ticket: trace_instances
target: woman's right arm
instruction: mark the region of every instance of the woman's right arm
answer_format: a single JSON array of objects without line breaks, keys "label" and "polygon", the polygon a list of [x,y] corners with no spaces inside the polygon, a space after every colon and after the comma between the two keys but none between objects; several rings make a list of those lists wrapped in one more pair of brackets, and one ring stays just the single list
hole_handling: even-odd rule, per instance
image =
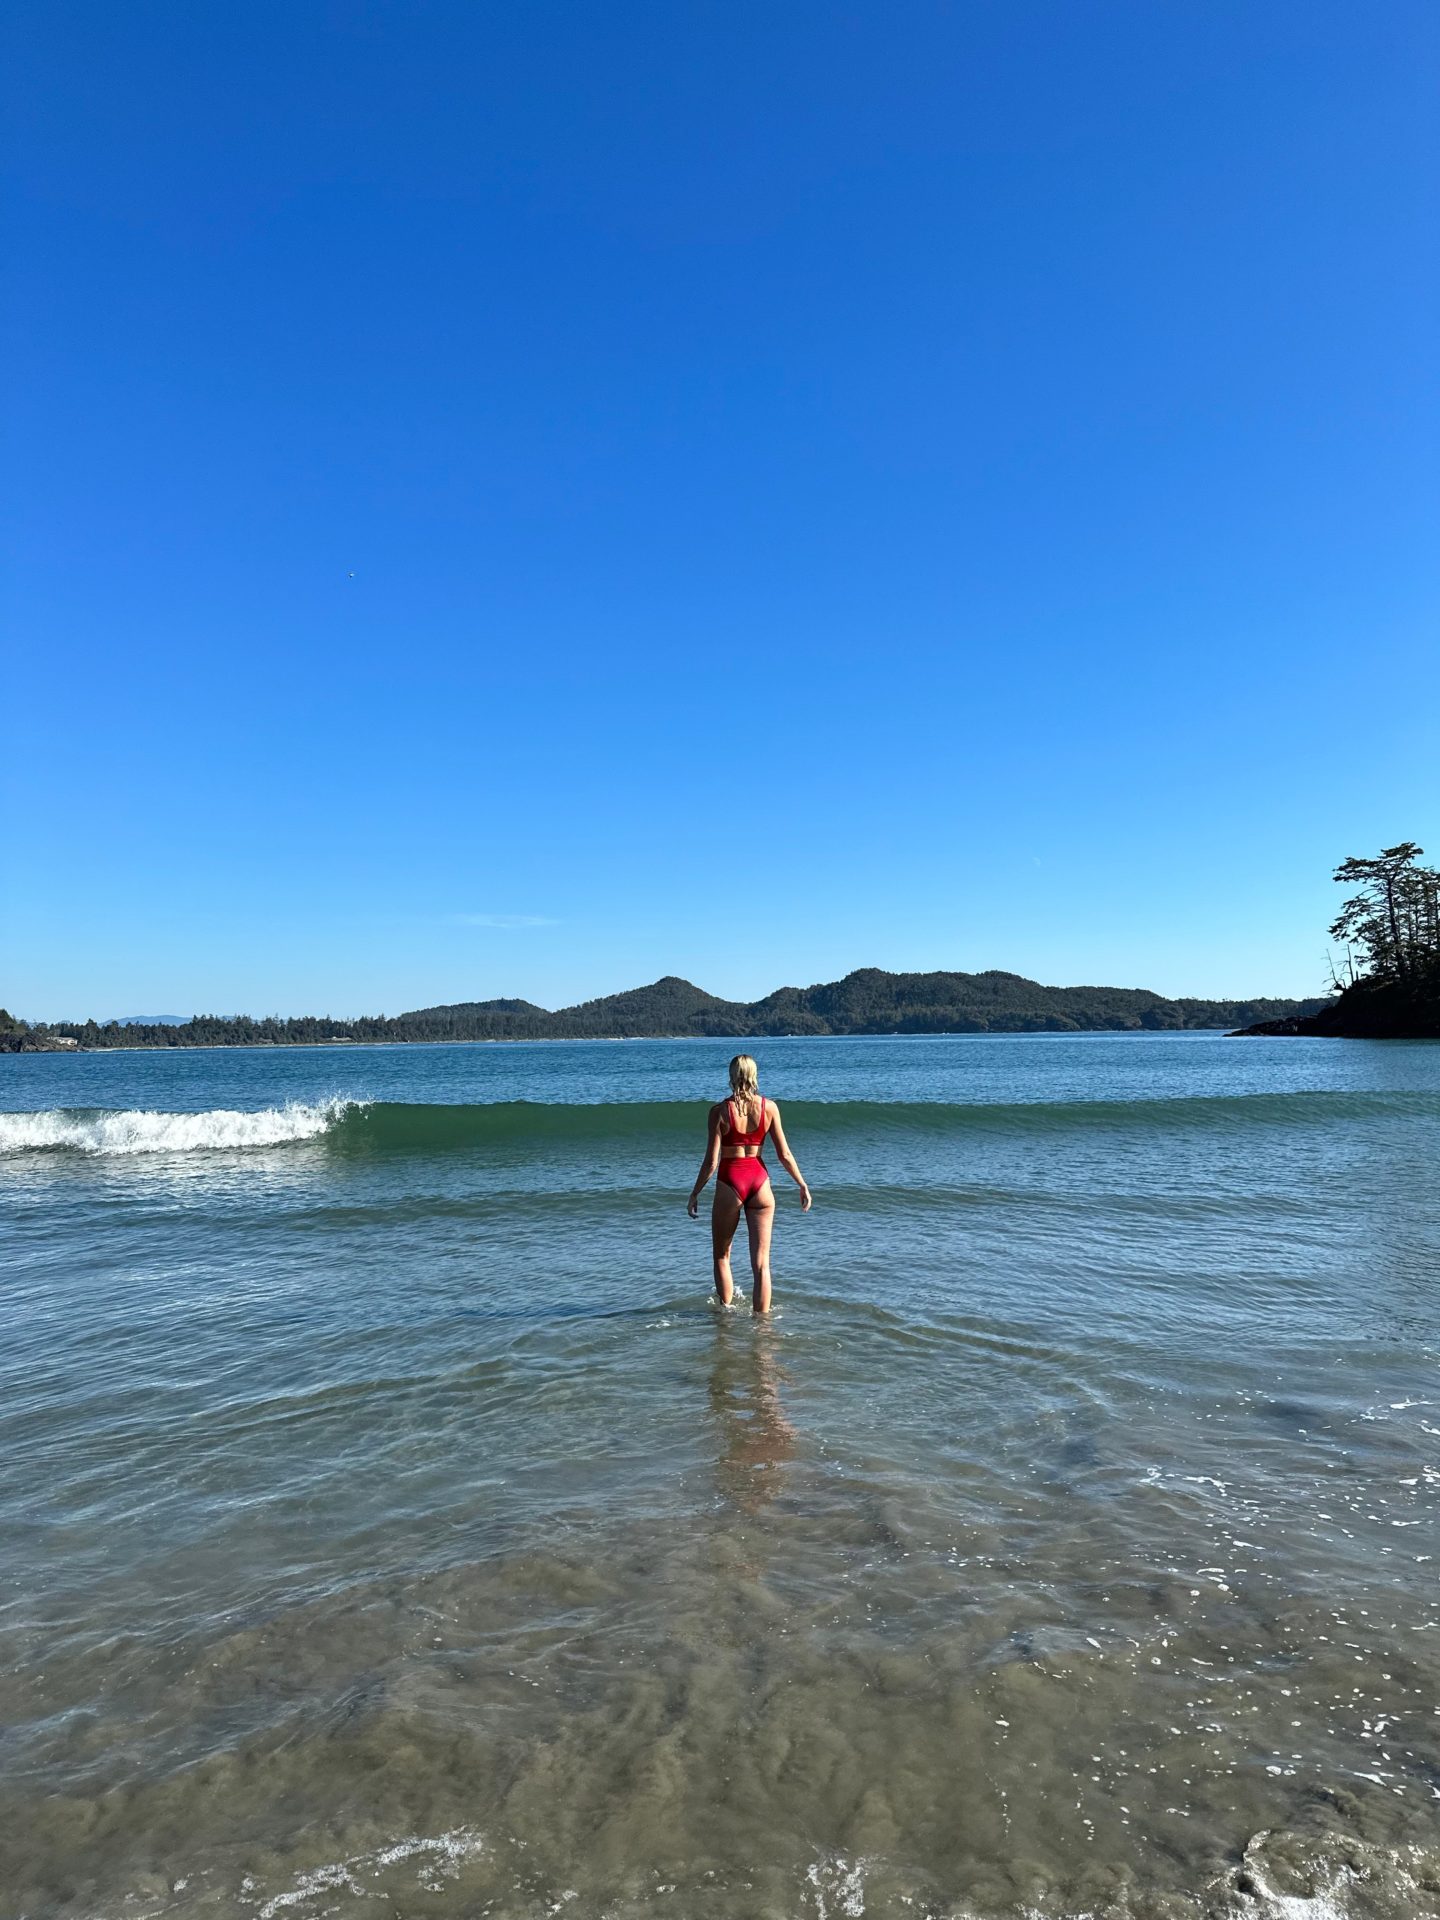
[{"label": "woman's right arm", "polygon": [[709,1113],[707,1142],[698,1175],[687,1205],[690,1218],[698,1217],[699,1197],[718,1166],[720,1154],[721,1120],[722,1107],[714,1106]]},{"label": "woman's right arm", "polygon": [[809,1212],[812,1202],[811,1193],[789,1148],[785,1135],[778,1106],[770,1102],[771,1123],[769,1131],[775,1143],[777,1155],[783,1167],[800,1189],[802,1211]]}]

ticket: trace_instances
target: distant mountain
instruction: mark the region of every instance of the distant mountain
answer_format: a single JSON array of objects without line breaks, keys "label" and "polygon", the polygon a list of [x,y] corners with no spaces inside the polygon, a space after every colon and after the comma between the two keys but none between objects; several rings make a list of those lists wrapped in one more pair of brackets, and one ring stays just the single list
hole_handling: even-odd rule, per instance
[{"label": "distant mountain", "polygon": [[1264,1021],[1302,1017],[1327,1005],[1323,1000],[1265,999],[1235,1000],[1169,999],[1146,990],[1103,987],[1048,987],[1003,971],[902,973],[863,968],[835,982],[779,989],[754,1004],[725,1001],[676,976],[553,1012],[521,999],[493,999],[424,1008],[391,1018],[376,1015],[357,1019],[199,1016],[177,1025],[173,1016],[105,1025],[60,1023],[47,1031],[93,1046],[290,1045],[340,1042],[432,1042],[521,1039],[1050,1032],[1228,1029]]},{"label": "distant mountain", "polygon": [[174,1027],[186,1025],[191,1017],[172,1014],[152,1014],[117,1017],[107,1024],[125,1027],[137,1025]]}]

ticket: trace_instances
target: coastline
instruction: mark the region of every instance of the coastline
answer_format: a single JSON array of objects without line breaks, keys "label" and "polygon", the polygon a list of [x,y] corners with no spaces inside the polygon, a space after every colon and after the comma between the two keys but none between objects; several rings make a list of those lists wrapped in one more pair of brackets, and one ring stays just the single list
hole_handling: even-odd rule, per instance
[{"label": "coastline", "polygon": [[198,1013],[161,1019],[19,1021],[0,1008],[0,1047],[7,1051],[174,1049],[178,1047],[484,1043],[513,1040],[840,1037],[880,1036],[951,1037],[974,1034],[1232,1030],[1258,1021],[1300,1017],[1320,1010],[1321,1001],[1281,996],[1225,997],[1158,994],[1145,987],[1051,986],[1008,971],[907,973],[860,967],[838,980],[782,987],[756,1000],[727,1000],[675,975],[554,1010],[515,997],[449,1002],[388,1015]]},{"label": "coastline", "polygon": [[682,1044],[710,1045],[738,1041],[759,1044],[776,1041],[853,1042],[871,1040],[900,1041],[1073,1040],[1091,1037],[1157,1039],[1189,1035],[1234,1037],[1235,1030],[1219,1025],[1211,1027],[1159,1028],[989,1029],[981,1032],[958,1030],[915,1033],[895,1030],[859,1033],[726,1033],[711,1035],[690,1034],[518,1036],[444,1040],[361,1040],[202,1042],[171,1046],[87,1046],[11,1049],[18,1056],[70,1057],[171,1055],[222,1052],[236,1053],[401,1050],[577,1045]]},{"label": "coastline", "polygon": [[1234,1037],[1262,1037],[1382,1040],[1440,1040],[1440,982],[1422,973],[1413,981],[1371,977],[1352,982],[1331,1004],[1309,1015],[1291,1015],[1265,1021],[1236,1030]]}]

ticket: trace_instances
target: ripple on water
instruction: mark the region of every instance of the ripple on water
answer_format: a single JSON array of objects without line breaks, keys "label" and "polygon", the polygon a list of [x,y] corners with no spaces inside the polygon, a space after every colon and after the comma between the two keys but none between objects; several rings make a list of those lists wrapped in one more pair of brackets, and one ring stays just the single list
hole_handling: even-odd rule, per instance
[{"label": "ripple on water", "polygon": [[[476,1110],[502,1089],[500,1065],[345,1061],[364,1099],[309,1137],[243,1143],[294,1101],[318,1110],[337,1092],[310,1062],[222,1060],[174,1127],[134,1060],[115,1064],[136,1151],[92,1109],[89,1139],[4,1156],[0,1254],[16,1277],[0,1374],[0,1524],[5,1532],[0,1908],[37,1920],[163,1915],[576,1914],[1055,1916],[1416,1916],[1437,1910],[1437,1382],[1438,1092],[1407,1054],[1334,1053],[1282,1052],[1160,1036],[1156,1047],[774,1053],[775,1076],[808,1061],[840,1102],[882,1061],[892,1104],[791,1115],[820,1203],[804,1222],[781,1199],[774,1322],[705,1307],[708,1236],[680,1208],[698,1154],[675,1057],[610,1049],[607,1060],[650,1060],[632,1114]],[[526,1067],[525,1099],[588,1072],[623,1100],[630,1066],[582,1067],[561,1049]],[[194,1143],[216,1116],[242,1116],[234,1137]],[[948,1084],[976,1111],[936,1110]]]}]

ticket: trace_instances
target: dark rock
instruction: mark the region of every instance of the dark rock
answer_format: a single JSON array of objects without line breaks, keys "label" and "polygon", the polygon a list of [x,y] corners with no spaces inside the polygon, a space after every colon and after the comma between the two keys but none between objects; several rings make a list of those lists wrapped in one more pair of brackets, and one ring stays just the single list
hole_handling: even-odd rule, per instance
[{"label": "dark rock", "polygon": [[1393,1039],[1440,1038],[1440,979],[1432,977],[1414,982],[1369,979],[1355,982],[1319,1011],[1302,1017],[1293,1015],[1262,1022],[1239,1030],[1239,1036],[1300,1036]]}]

